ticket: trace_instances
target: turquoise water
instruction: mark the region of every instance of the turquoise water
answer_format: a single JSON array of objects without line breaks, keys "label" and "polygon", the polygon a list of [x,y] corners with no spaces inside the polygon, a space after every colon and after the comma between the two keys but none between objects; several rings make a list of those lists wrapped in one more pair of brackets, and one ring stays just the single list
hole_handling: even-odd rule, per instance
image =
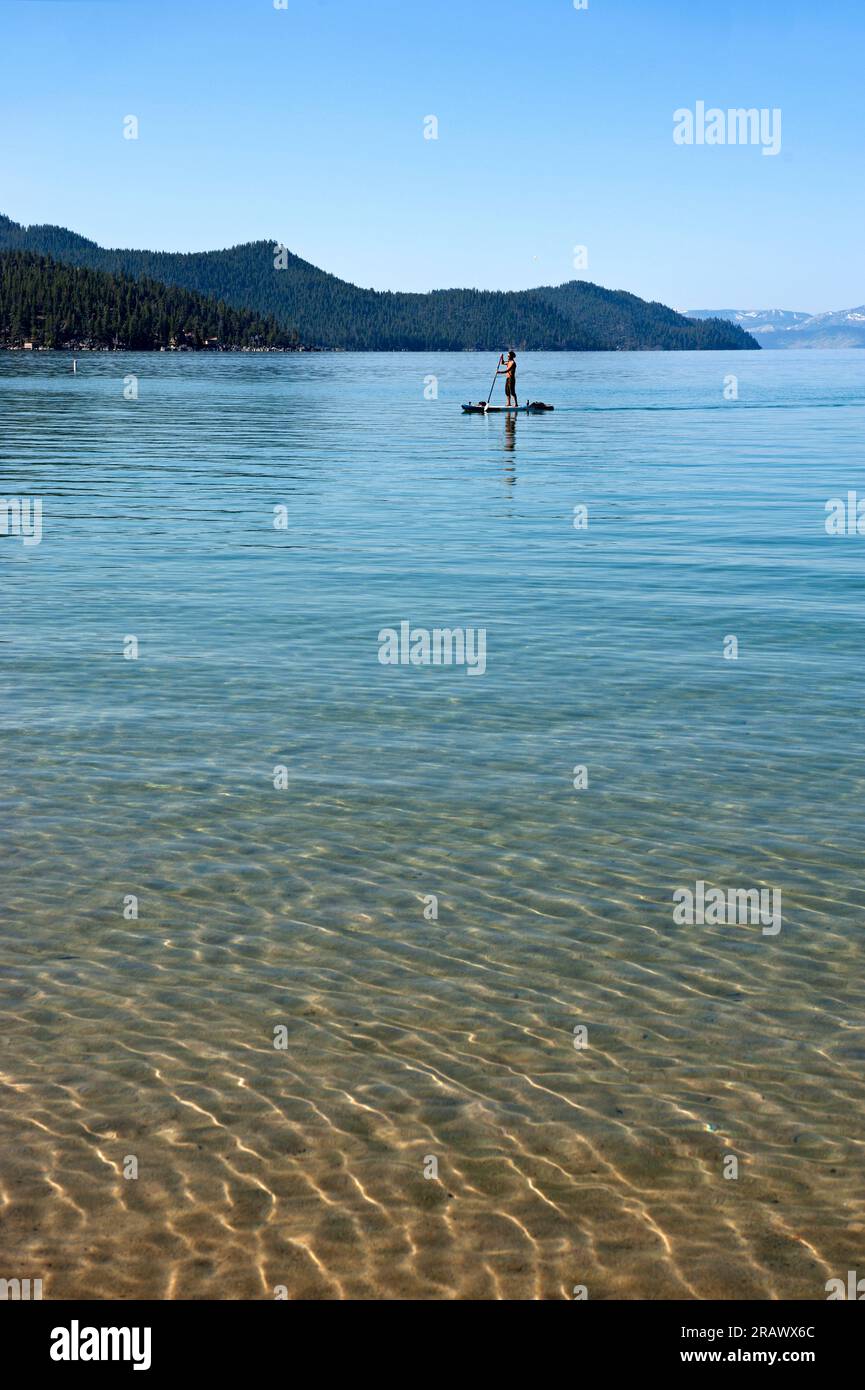
[{"label": "turquoise water", "polygon": [[[2,535],[3,817],[8,848],[0,939],[0,1196],[5,1201],[0,1273],[44,1278],[46,1297],[314,1297],[569,1297],[579,1284],[593,1297],[825,1297],[824,1282],[863,1261],[864,1037],[861,711],[865,537],[828,537],[824,503],[857,487],[863,496],[864,355],[853,352],[520,355],[520,392],[555,403],[555,414],[517,418],[462,416],[460,402],[485,396],[493,364],[484,355],[82,355],[0,354],[1,495],[42,498],[42,542]],[[378,633],[401,624],[486,630],[486,668],[381,665]],[[780,891],[784,926],[772,937],[754,923],[676,925],[672,893],[694,883]],[[723,398],[727,374],[738,376],[738,400]]]}]

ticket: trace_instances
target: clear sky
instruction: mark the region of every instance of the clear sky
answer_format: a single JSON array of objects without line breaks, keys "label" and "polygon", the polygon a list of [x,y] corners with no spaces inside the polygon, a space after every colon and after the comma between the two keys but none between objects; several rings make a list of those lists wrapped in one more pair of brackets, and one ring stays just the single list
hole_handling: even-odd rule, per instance
[{"label": "clear sky", "polygon": [[[317,265],[361,285],[420,290],[461,285],[513,289],[581,277],[683,308],[775,307],[817,312],[865,302],[862,254],[865,202],[864,1],[844,0],[593,0],[580,12],[571,0],[289,0],[282,10],[271,0],[0,0],[0,209],[19,222],[58,222],[107,245],[177,250],[209,249],[262,238],[278,240]],[[673,143],[673,111],[708,106],[782,109],[782,148],[774,158],[753,145],[681,146]],[[139,139],[122,138],[127,114],[139,119]],[[424,139],[424,117],[438,119],[438,140]],[[576,245],[588,247],[588,268],[574,270]]]}]

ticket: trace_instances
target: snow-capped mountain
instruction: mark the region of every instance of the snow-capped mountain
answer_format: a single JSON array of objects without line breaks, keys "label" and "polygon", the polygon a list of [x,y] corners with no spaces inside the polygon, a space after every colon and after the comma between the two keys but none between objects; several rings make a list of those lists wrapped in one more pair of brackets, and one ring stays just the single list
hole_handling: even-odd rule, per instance
[{"label": "snow-capped mountain", "polygon": [[747,310],[723,309],[721,310],[685,310],[686,316],[701,319],[715,317],[738,323],[756,336],[772,333],[793,327],[810,319],[812,315],[806,312],[771,309],[763,310]]},{"label": "snow-capped mountain", "polygon": [[764,348],[865,348],[865,305],[855,308],[810,315],[801,311],[774,310],[686,310],[686,316],[701,319],[712,317],[725,319],[736,323],[755,336]]}]

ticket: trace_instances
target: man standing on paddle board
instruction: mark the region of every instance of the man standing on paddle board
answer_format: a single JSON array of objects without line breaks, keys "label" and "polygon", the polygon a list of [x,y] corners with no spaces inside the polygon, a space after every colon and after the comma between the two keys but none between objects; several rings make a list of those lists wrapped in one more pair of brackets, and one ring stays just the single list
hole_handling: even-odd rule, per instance
[{"label": "man standing on paddle board", "polygon": [[[509,350],[508,357],[504,370],[506,399],[508,407],[512,404],[515,408],[518,404],[516,392],[516,360],[514,350]],[[500,367],[496,375],[503,374]],[[500,359],[500,363],[504,361],[503,355]]]}]

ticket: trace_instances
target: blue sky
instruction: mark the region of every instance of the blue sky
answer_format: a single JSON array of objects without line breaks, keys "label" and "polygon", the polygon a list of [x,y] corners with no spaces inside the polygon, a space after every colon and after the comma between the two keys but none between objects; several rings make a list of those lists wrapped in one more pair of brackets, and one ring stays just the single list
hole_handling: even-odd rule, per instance
[{"label": "blue sky", "polygon": [[[679,307],[778,307],[819,311],[865,302],[862,265],[865,6],[860,0],[592,0],[583,12],[567,0],[293,0],[281,11],[269,0],[0,0],[0,209],[19,221],[64,224],[104,244],[193,251],[271,237],[325,269],[362,285],[419,290],[458,285],[517,288],[581,277]],[[719,107],[781,108],[783,148],[775,158],[752,146],[676,146],[672,112],[700,101]],[[132,113],[140,122],[139,140],[123,140],[122,121]],[[427,115],[438,117],[438,140],[422,138]],[[576,245],[588,247],[588,269],[574,271]]]}]

